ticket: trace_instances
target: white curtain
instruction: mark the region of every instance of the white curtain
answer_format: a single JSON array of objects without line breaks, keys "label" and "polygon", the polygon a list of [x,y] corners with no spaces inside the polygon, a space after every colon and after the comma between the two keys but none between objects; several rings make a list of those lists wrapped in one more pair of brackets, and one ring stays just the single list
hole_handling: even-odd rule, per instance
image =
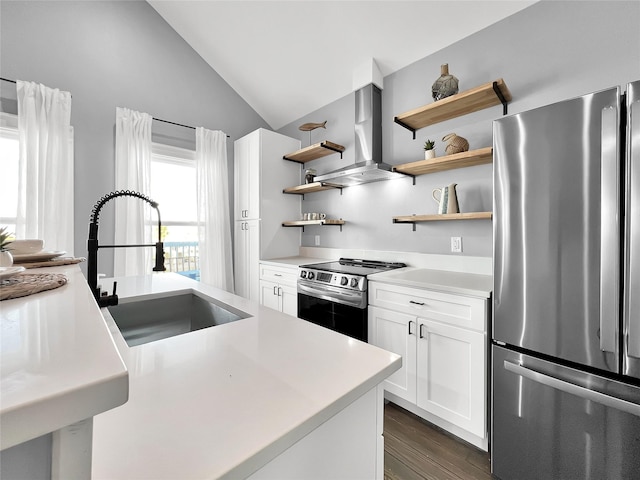
[{"label": "white curtain", "polygon": [[[149,114],[135,111],[125,108],[116,108],[116,115],[115,190],[130,190],[149,195],[150,187],[151,137],[152,118]],[[115,245],[152,244],[152,223],[157,221],[148,203],[133,197],[119,197],[111,201],[115,204]],[[126,276],[150,274],[153,268],[151,257],[154,248],[147,247],[143,248],[116,248],[114,255],[114,276]]]},{"label": "white curtain", "polygon": [[196,169],[198,236],[200,263],[200,271],[201,281],[233,293],[233,285],[232,248],[230,226],[228,187],[226,133],[219,131],[211,131],[200,127],[196,129]]},{"label": "white curtain", "polygon": [[71,105],[71,94],[36,83],[17,80],[19,150],[18,193],[16,231],[16,239],[36,238],[44,240],[46,250],[62,250],[73,256],[74,249],[74,200],[73,131],[70,125]]}]

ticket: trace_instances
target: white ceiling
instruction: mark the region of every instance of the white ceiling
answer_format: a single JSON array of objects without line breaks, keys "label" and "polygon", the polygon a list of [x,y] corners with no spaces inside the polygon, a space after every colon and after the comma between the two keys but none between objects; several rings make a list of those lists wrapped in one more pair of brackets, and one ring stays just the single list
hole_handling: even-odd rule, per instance
[{"label": "white ceiling", "polygon": [[176,31],[273,129],[277,129],[350,93],[353,89],[353,72],[374,58],[384,77],[508,16],[534,3],[526,0],[507,1],[461,0],[431,1],[362,0],[346,1],[316,0],[147,0],[150,4]]}]

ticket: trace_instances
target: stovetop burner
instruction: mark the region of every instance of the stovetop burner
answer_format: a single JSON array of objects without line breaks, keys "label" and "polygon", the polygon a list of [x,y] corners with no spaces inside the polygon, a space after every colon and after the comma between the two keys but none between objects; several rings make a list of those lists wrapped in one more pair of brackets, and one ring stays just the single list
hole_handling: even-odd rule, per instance
[{"label": "stovetop burner", "polygon": [[364,276],[406,266],[404,263],[394,262],[387,262],[375,260],[340,258],[340,261],[335,261],[317,264],[304,265],[300,268],[309,268],[317,270],[338,273],[344,273],[352,275],[359,275]]}]

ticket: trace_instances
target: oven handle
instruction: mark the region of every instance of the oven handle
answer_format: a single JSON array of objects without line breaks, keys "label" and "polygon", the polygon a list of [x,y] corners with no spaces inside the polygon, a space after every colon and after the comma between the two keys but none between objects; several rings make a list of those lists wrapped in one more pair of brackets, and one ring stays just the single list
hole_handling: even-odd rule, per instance
[{"label": "oven handle", "polygon": [[320,288],[322,289],[312,287],[308,285],[298,282],[297,286],[298,288],[298,292],[309,296],[335,302],[351,305],[362,308],[363,298],[362,293],[341,292],[333,291],[335,290],[327,291],[326,287]]}]

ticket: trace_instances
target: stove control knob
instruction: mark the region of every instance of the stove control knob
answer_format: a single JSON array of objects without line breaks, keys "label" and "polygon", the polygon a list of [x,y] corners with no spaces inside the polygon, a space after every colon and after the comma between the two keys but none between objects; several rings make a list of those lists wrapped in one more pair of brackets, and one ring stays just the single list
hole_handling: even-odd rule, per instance
[{"label": "stove control knob", "polygon": [[309,273],[308,271],[307,278],[311,280],[314,278],[314,274],[311,270]]},{"label": "stove control knob", "polygon": [[350,284],[351,287],[357,287],[358,285],[358,278],[352,278]]},{"label": "stove control knob", "polygon": [[304,279],[307,278],[307,272],[303,270],[302,272],[301,270],[300,277]]},{"label": "stove control knob", "polygon": [[346,286],[348,283],[348,278],[343,276],[342,278],[341,276],[341,284],[342,286]]}]

